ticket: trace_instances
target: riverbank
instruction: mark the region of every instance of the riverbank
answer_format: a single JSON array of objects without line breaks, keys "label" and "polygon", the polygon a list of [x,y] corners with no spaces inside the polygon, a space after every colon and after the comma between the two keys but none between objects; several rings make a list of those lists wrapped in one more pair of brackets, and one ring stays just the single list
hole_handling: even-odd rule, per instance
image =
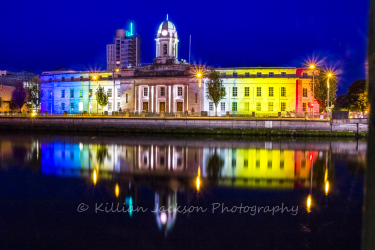
[{"label": "riverbank", "polygon": [[321,136],[344,137],[366,137],[368,130],[368,119],[356,119],[325,121],[320,120],[276,119],[227,118],[131,118],[109,117],[78,117],[46,116],[33,118],[25,117],[0,117],[0,130],[6,130],[29,131],[45,131],[98,132],[131,133],[150,133],[179,134],[212,134],[235,135],[252,135],[275,136]]}]

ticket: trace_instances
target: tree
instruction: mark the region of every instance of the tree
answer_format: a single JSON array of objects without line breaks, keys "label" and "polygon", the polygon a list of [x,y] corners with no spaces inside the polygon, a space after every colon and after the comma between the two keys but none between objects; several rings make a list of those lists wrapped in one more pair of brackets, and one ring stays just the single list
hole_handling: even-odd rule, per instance
[{"label": "tree", "polygon": [[346,94],[338,96],[336,102],[339,109],[345,109],[353,111],[363,111],[367,109],[368,107],[368,102],[366,86],[366,82],[363,78],[354,82],[349,86],[348,91]]},{"label": "tree", "polygon": [[104,88],[104,87],[99,86],[97,90],[96,97],[96,99],[98,103],[102,108],[103,111],[103,107],[105,107],[108,103],[108,96],[105,91]]},{"label": "tree", "polygon": [[225,97],[226,93],[225,89],[222,82],[222,79],[220,79],[220,73],[211,68],[210,71],[208,78],[209,80],[206,84],[206,95],[208,99],[212,101],[215,105],[215,116],[217,116],[217,106],[220,100],[221,100]]},{"label": "tree", "polygon": [[348,103],[348,109],[354,111],[363,111],[367,109],[367,99],[366,82],[363,78],[354,82],[349,86],[347,95]]},{"label": "tree", "polygon": [[40,87],[40,80],[39,76],[36,76],[31,79],[30,84],[28,88],[28,102],[31,102],[34,108],[36,108],[40,105],[41,99],[43,96],[43,92]]},{"label": "tree", "polygon": [[[324,70],[320,70],[320,71],[316,78],[315,77],[314,86],[314,93],[315,99],[319,102],[321,106],[323,106],[327,108],[327,87],[328,71]],[[337,77],[333,76],[329,78],[329,101],[332,101],[332,103],[335,103],[336,99],[337,85]],[[313,82],[311,81],[310,83],[311,91],[313,91]]]},{"label": "tree", "polygon": [[19,108],[19,112],[21,112],[22,105],[23,106],[26,102],[26,95],[27,97],[26,91],[23,85],[23,82],[17,82],[15,86],[15,88],[12,93],[12,95],[11,102],[12,102]]}]

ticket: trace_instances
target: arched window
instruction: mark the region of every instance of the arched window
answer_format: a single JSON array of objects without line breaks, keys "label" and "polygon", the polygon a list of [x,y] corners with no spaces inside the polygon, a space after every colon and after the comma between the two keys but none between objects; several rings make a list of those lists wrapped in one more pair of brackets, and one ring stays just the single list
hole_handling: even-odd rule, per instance
[{"label": "arched window", "polygon": [[164,44],[163,47],[163,54],[165,54],[166,56],[167,52],[167,44]]}]

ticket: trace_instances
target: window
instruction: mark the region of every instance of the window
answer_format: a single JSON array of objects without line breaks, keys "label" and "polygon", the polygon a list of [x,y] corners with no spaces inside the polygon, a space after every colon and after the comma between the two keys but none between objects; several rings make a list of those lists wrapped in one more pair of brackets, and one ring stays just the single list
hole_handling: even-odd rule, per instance
[{"label": "window", "polygon": [[233,72],[233,77],[236,78],[237,78],[238,74],[237,72]]},{"label": "window", "polygon": [[308,77],[308,73],[303,73],[303,77],[306,78]]},{"label": "window", "polygon": [[237,95],[237,87],[233,87],[232,93],[235,98]]},{"label": "window", "polygon": [[281,76],[284,77],[286,76],[286,72],[281,72]]},{"label": "window", "polygon": [[146,98],[148,95],[148,87],[144,87],[143,92],[143,94]]},{"label": "window", "polygon": [[281,102],[281,111],[286,111],[286,102]]},{"label": "window", "polygon": [[52,82],[53,79],[51,78],[49,78],[49,82]]},{"label": "window", "polygon": [[268,105],[268,111],[273,111],[273,102],[269,102]]},{"label": "window", "polygon": [[178,96],[182,96],[182,87],[178,87]]},{"label": "window", "polygon": [[62,76],[61,81],[65,81],[65,77],[63,77]]},{"label": "window", "polygon": [[117,102],[117,109],[118,111],[121,107],[120,102]]},{"label": "window", "polygon": [[269,96],[272,97],[274,96],[274,87],[269,87]]},{"label": "window", "polygon": [[306,103],[303,103],[303,110],[305,113],[307,109],[306,106],[307,106]]},{"label": "window", "polygon": [[225,102],[221,102],[221,111],[225,111]]},{"label": "window", "polygon": [[274,72],[269,72],[269,77],[274,77]]},{"label": "window", "polygon": [[73,81],[74,81],[74,77],[70,77],[70,80]]},{"label": "window", "polygon": [[120,88],[117,88],[117,97],[121,97]]},{"label": "window", "polygon": [[89,89],[89,97],[92,97],[93,92],[92,89]]},{"label": "window", "polygon": [[281,87],[281,95],[282,97],[286,97],[286,87]]},{"label": "window", "polygon": [[49,99],[52,99],[52,92],[53,91],[49,90]]},{"label": "window", "polygon": [[221,78],[225,78],[226,77],[226,73],[221,73]]},{"label": "window", "polygon": [[112,75],[108,75],[108,79],[111,80],[112,80]]},{"label": "window", "polygon": [[249,94],[249,87],[245,87],[245,96],[247,96],[248,98]]},{"label": "window", "polygon": [[51,111],[52,109],[52,103],[50,101],[48,104],[48,111]]},{"label": "window", "polygon": [[195,103],[197,103],[198,95],[199,94],[195,93]]},{"label": "window", "polygon": [[82,98],[83,96],[83,89],[79,89],[79,97]]},{"label": "window", "polygon": [[214,111],[213,104],[213,102],[210,102],[209,105],[209,111]]},{"label": "window", "polygon": [[261,87],[257,87],[257,97],[261,97]]},{"label": "window", "polygon": [[79,102],[79,111],[83,111],[83,102]]},{"label": "window", "polygon": [[112,97],[112,88],[109,88],[107,92],[107,94],[109,98]]},{"label": "window", "polygon": [[307,97],[307,92],[308,94],[307,89],[307,88],[303,88],[303,97]]},{"label": "window", "polygon": [[65,98],[65,90],[61,90],[61,98]]},{"label": "window", "polygon": [[260,150],[258,149],[256,149],[256,168],[260,168]]},{"label": "window", "polygon": [[160,90],[160,94],[161,96],[165,96],[165,87],[161,87]]},{"label": "window", "polygon": [[120,79],[121,79],[121,75],[117,75],[117,78]]},{"label": "window", "polygon": [[261,111],[261,102],[257,102],[256,105],[256,111]]},{"label": "window", "polygon": [[127,93],[125,99],[126,103],[128,103],[128,95]]},{"label": "window", "polygon": [[244,103],[245,107],[244,106],[245,111],[249,111],[249,102],[246,102]]},{"label": "window", "polygon": [[248,159],[244,159],[244,168],[248,168]]},{"label": "window", "polygon": [[65,103],[61,103],[61,110],[64,111],[65,111]]},{"label": "window", "polygon": [[70,110],[73,111],[74,107],[74,103],[70,103]]},{"label": "window", "polygon": [[109,102],[108,105],[108,111],[111,111],[112,109],[112,102]]},{"label": "window", "polygon": [[245,77],[249,77],[250,76],[249,72],[245,72]]},{"label": "window", "polygon": [[257,77],[262,77],[262,73],[261,72],[257,72]]},{"label": "window", "polygon": [[232,111],[237,111],[237,102],[233,102],[232,105]]},{"label": "window", "polygon": [[163,47],[163,54],[165,54],[166,56],[167,52],[167,44],[164,44]]},{"label": "window", "polygon": [[74,89],[70,89],[70,98],[74,98]]},{"label": "window", "polygon": [[83,76],[80,76],[80,81],[83,81]]}]

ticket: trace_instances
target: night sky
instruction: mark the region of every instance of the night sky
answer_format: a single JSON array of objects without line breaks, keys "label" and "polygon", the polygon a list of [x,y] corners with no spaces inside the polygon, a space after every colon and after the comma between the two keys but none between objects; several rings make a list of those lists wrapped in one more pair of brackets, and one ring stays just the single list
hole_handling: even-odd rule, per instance
[{"label": "night sky", "polygon": [[112,43],[116,28],[129,29],[130,22],[134,22],[134,31],[142,38],[141,51],[142,63],[151,63],[155,55],[155,35],[158,27],[169,13],[169,20],[175,24],[179,35],[179,58],[188,60],[189,34],[192,38],[191,61],[217,67],[268,66],[285,66],[302,67],[305,60],[314,55],[326,59],[325,65],[341,70],[340,78],[339,93],[345,93],[349,84],[357,79],[365,77],[365,69],[369,0],[322,0],[308,1],[302,0],[278,1],[274,0],[222,1],[176,1],[103,1],[37,0],[31,1],[3,0],[1,4],[0,27],[0,70],[29,70],[38,73],[60,67],[77,70],[106,69],[106,43]]}]

